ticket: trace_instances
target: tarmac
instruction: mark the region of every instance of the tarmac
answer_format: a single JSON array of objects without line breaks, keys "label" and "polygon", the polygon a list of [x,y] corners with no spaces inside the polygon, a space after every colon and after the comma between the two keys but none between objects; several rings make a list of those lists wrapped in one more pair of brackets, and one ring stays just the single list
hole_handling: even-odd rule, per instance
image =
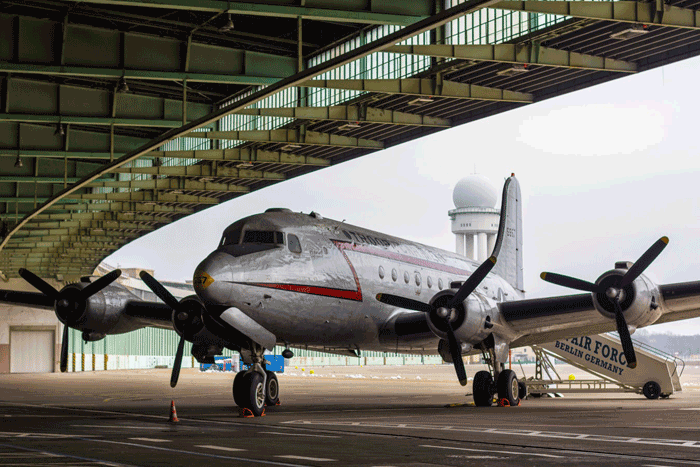
[{"label": "tarmac", "polygon": [[[451,365],[409,366],[288,368],[279,376],[281,405],[267,408],[264,417],[240,418],[231,395],[232,373],[201,372],[189,368],[182,371],[177,388],[169,388],[170,370],[146,370],[0,375],[0,466],[108,465],[113,466],[269,465],[274,466],[500,466],[504,465],[541,466],[630,465],[650,467],[700,465],[700,367],[689,365],[682,376],[683,390],[667,399],[649,400],[635,393],[577,394],[558,398],[528,398],[518,407],[474,407],[471,395],[471,383],[464,388],[457,382]],[[572,367],[559,366],[560,374],[585,377]],[[168,423],[172,399],[176,405],[178,423]],[[470,364],[466,370],[470,377],[483,367]]]}]

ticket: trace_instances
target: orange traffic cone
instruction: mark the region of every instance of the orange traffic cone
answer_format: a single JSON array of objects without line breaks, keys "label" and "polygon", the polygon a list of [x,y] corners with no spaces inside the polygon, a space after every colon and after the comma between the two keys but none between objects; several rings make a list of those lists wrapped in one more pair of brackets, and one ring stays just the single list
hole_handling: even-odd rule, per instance
[{"label": "orange traffic cone", "polygon": [[170,423],[176,423],[180,421],[177,417],[176,409],[175,407],[174,400],[171,400],[171,408],[169,420]]}]

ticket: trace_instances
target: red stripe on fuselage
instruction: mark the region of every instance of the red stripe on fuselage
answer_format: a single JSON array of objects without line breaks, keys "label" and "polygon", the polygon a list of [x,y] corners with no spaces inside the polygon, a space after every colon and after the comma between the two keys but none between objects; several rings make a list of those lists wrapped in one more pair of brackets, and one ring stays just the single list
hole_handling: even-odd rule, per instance
[{"label": "red stripe on fuselage", "polygon": [[250,285],[260,287],[270,288],[294,292],[344,299],[358,301],[362,301],[362,295],[359,289],[357,291],[351,290],[334,289],[328,288],[305,285],[289,284],[267,283],[238,283],[244,285]]}]

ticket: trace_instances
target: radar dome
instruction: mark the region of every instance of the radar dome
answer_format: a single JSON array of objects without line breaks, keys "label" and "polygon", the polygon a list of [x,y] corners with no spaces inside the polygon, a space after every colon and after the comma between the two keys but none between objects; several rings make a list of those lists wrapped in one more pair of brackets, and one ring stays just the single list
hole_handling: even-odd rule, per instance
[{"label": "radar dome", "polygon": [[497,189],[488,178],[479,174],[472,174],[461,179],[456,185],[453,192],[453,201],[456,208],[477,207],[494,208],[498,200],[498,193]]}]

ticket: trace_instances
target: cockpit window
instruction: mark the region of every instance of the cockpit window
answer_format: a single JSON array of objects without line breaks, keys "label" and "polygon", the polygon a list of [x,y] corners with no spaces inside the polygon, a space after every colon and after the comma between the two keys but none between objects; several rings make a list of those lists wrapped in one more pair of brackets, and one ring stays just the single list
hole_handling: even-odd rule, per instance
[{"label": "cockpit window", "polygon": [[292,234],[288,234],[287,239],[288,237],[288,247],[291,252],[296,253],[301,253],[302,251],[301,247],[300,242],[297,236]]},{"label": "cockpit window", "polygon": [[242,243],[273,244],[284,244],[284,236],[282,232],[247,230],[244,234]]}]

